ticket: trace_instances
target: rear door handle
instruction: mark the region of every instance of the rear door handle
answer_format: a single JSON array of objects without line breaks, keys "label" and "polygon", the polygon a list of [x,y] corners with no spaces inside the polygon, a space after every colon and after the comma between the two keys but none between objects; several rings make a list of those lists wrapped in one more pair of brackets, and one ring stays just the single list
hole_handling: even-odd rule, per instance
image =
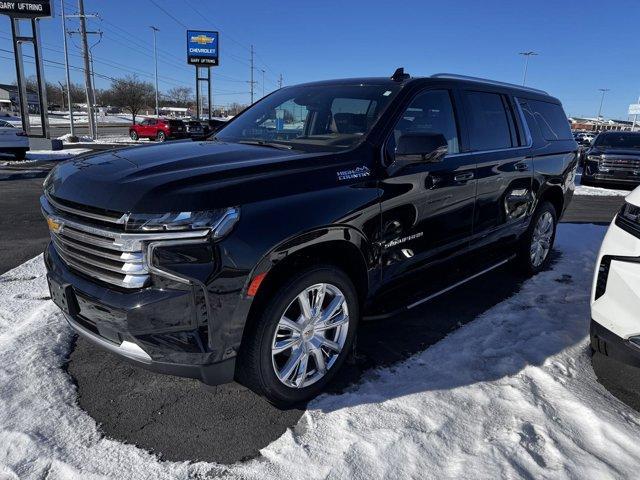
[{"label": "rear door handle", "polygon": [[472,172],[464,172],[466,173],[461,173],[454,176],[454,181],[457,182],[465,182],[473,179],[474,177],[474,173]]}]

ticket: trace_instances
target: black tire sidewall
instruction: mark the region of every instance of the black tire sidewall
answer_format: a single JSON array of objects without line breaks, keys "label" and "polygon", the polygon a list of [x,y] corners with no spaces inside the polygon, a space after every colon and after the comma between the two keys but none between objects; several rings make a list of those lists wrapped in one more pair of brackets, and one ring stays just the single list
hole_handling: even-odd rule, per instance
[{"label": "black tire sidewall", "polygon": [[[555,240],[557,228],[557,214],[553,205],[549,202],[545,201],[538,206],[532,218],[530,226],[525,235],[521,248],[520,256],[525,268],[529,273],[534,274],[539,272],[547,266],[550,260]],[[534,231],[537,224],[540,218],[545,212],[551,213],[553,220],[553,231],[550,243],[549,251],[546,257],[539,266],[533,266],[530,255],[530,249]]]},{"label": "black tire sidewall", "polygon": [[166,140],[166,134],[165,136],[164,132],[158,132],[157,137],[156,137],[158,141],[162,142]]},{"label": "black tire sidewall", "polygon": [[[355,288],[347,275],[337,268],[327,267],[317,267],[302,274],[293,279],[281,288],[263,314],[257,332],[259,343],[259,356],[258,375],[262,389],[269,400],[273,403],[280,406],[289,406],[306,401],[320,393],[340,369],[351,349],[356,333],[359,316],[359,304]],[[344,347],[335,363],[323,378],[308,387],[297,389],[291,388],[282,384],[275,374],[272,364],[271,350],[272,340],[278,323],[286,308],[302,290],[316,283],[328,283],[334,285],[341,290],[345,297],[349,311],[350,322],[347,336]]]},{"label": "black tire sidewall", "polygon": [[135,141],[137,141],[139,137],[138,136],[137,132],[133,131],[131,131],[130,134],[130,138]]}]

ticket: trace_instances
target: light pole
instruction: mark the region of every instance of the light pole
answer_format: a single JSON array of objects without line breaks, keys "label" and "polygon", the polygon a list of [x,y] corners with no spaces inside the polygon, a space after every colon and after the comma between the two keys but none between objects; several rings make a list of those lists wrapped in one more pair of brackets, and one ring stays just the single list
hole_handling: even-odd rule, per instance
[{"label": "light pole", "polygon": [[265,69],[261,69],[262,77],[262,97],[266,96],[265,95]]},{"label": "light pole", "polygon": [[154,59],[155,65],[155,109],[156,117],[159,118],[159,112],[158,91],[158,69],[157,50],[157,46],[156,33],[160,30],[154,26],[150,26],[153,32]]},{"label": "light pole", "polygon": [[525,57],[525,64],[524,69],[523,80],[522,85],[524,86],[526,82],[527,73],[528,67],[529,57],[538,55],[539,54],[533,51],[527,51],[525,52],[520,52],[519,55],[521,55]]},{"label": "light pole", "polygon": [[605,93],[611,89],[605,88],[599,88],[601,89],[597,89],[601,92],[601,97],[597,118],[601,125],[602,124],[601,117],[602,110]]}]

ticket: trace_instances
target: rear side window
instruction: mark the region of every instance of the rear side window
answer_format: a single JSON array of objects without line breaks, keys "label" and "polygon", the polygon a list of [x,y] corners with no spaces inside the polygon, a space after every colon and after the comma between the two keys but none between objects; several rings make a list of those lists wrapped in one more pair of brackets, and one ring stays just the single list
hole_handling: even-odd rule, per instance
[{"label": "rear side window", "polygon": [[532,100],[525,100],[531,113],[534,117],[544,139],[548,141],[565,140],[573,140],[568,120],[561,106],[557,104],[542,101]]},{"label": "rear side window", "polygon": [[511,123],[505,102],[502,95],[493,93],[468,91],[465,95],[469,109],[468,118],[469,137],[471,150],[476,151],[483,151],[510,148],[514,146]]}]

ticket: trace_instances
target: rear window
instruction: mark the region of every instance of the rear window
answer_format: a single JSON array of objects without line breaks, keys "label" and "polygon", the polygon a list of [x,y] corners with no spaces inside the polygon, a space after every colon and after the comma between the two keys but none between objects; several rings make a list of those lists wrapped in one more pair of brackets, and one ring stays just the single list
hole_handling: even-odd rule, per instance
[{"label": "rear window", "polygon": [[525,100],[531,113],[534,117],[544,139],[548,141],[569,140],[573,139],[570,128],[568,119],[565,114],[561,105],[542,101],[532,100]]},{"label": "rear window", "polygon": [[465,95],[470,109],[469,116],[469,128],[470,146],[473,151],[481,151],[511,148],[514,144],[507,110],[502,96],[494,93],[480,92],[466,92]]}]

